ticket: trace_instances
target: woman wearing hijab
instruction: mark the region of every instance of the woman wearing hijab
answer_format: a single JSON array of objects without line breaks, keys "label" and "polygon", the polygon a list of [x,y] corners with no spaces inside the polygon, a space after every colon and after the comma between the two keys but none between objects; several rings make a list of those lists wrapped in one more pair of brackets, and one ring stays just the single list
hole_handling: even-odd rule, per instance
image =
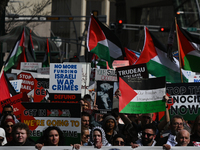
[{"label": "woman wearing hijab", "polygon": [[6,144],[7,142],[5,134],[5,130],[2,128],[0,128],[0,146],[2,146]]}]

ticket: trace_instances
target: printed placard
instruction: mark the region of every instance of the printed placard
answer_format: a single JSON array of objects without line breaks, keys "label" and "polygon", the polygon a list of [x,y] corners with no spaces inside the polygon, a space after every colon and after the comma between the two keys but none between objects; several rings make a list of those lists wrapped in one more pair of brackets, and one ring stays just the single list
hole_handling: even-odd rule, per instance
[{"label": "printed placard", "polygon": [[117,81],[117,75],[115,70],[111,69],[110,70],[106,69],[96,69],[95,76],[95,80],[98,81]]},{"label": "printed placard", "polygon": [[22,103],[21,115],[21,122],[22,122],[28,125],[30,130],[31,130],[31,134],[30,135],[33,140],[37,141],[42,135],[43,130],[47,128],[49,126],[56,126],[60,128],[63,131],[65,139],[65,143],[68,145],[73,144],[80,142],[81,130],[80,106],[80,104],[75,104],[55,103],[43,103],[41,106],[41,103]]},{"label": "printed placard", "polygon": [[51,63],[50,66],[50,81],[49,92],[52,93],[81,93],[81,87],[82,71],[82,64],[80,63]]},{"label": "printed placard", "polygon": [[165,101],[162,100],[166,90],[165,85],[165,77],[153,78],[149,79],[145,78],[135,78],[119,77],[119,89],[121,92],[121,96],[119,96],[119,111],[122,113],[131,113],[135,114],[146,113],[151,113],[163,111],[165,110]]},{"label": "printed placard", "polygon": [[37,69],[42,67],[42,63],[40,62],[21,62],[20,66],[21,70],[33,71],[37,71]]},{"label": "printed placard", "polygon": [[49,97],[51,102],[55,102],[66,103],[79,103],[81,99],[81,94],[66,94],[62,93],[64,94],[56,93],[49,93]]}]

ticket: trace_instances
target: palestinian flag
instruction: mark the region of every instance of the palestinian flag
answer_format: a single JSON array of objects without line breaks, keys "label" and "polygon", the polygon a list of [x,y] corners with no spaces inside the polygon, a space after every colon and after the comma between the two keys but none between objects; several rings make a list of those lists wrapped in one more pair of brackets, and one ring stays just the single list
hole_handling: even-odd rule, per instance
[{"label": "palestinian flag", "polygon": [[192,35],[188,32],[186,30],[182,29],[176,23],[177,29],[178,41],[180,53],[181,59],[180,57],[182,67],[183,69],[188,70],[195,72],[200,72],[200,66],[199,68],[200,58],[200,40],[197,36],[193,35]]},{"label": "palestinian flag", "polygon": [[104,25],[96,18],[92,15],[91,14],[90,22],[89,22],[87,38],[87,43],[88,51],[94,53],[101,59],[108,61],[109,67],[112,67],[112,62],[116,59],[123,59],[123,49],[118,38],[117,38],[115,34]]},{"label": "palestinian flag", "polygon": [[[145,41],[143,49],[140,56],[136,62],[135,64],[141,64],[146,63],[148,72],[153,75],[157,77],[160,77],[165,76],[167,82],[176,83],[180,83],[181,81],[180,71],[179,64],[178,60],[174,59],[174,61],[171,61],[167,56],[166,48],[152,35],[146,27],[145,28]],[[188,82],[186,71],[182,70],[183,78],[183,82]]]},{"label": "palestinian flag", "polygon": [[22,33],[18,38],[18,39],[15,44],[14,47],[10,53],[7,59],[4,64],[4,70],[5,72],[9,70],[11,68],[16,64],[18,64],[17,68],[21,67],[20,66],[20,62],[27,62],[25,48],[25,28],[22,32]]},{"label": "palestinian flag", "polygon": [[136,61],[138,58],[134,52],[126,48],[124,48],[126,55],[126,59],[129,60],[129,65],[133,65]]},{"label": "palestinian flag", "polygon": [[163,111],[165,110],[165,103],[162,99],[165,94],[166,91],[165,84],[166,86],[165,77],[155,78],[149,78],[151,79],[145,78],[135,78],[119,77],[119,89],[121,92],[121,96],[119,96],[119,112],[122,113],[131,113],[136,114],[147,113],[151,113]]},{"label": "palestinian flag", "polygon": [[31,29],[30,31],[28,45],[28,50],[30,54],[34,61],[36,61],[35,50],[34,52],[34,47],[31,34]]},{"label": "palestinian flag", "polygon": [[50,52],[48,39],[47,38],[46,46],[46,50],[43,62],[42,63],[42,67],[49,67],[50,65]]},{"label": "palestinian flag", "polygon": [[15,90],[7,78],[3,70],[2,73],[0,77],[0,86],[1,84],[0,88],[0,92],[1,98],[0,96],[0,101],[3,100],[4,100],[18,94],[16,92]]}]

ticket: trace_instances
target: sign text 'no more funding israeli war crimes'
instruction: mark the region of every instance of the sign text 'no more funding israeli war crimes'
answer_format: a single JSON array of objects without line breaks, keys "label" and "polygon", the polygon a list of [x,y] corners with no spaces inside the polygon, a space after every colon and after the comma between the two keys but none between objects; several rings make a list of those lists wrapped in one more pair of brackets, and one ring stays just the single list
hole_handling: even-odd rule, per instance
[{"label": "sign text 'no more funding israeli war crimes'", "polygon": [[69,64],[71,65],[67,64],[56,64],[54,65],[54,69],[53,71],[55,75],[56,76],[54,76],[57,81],[57,84],[52,85],[52,90],[59,90],[64,91],[62,90],[77,91],[78,89],[78,84],[77,86],[74,82],[75,79],[77,79],[77,75],[78,71],[77,65]]}]

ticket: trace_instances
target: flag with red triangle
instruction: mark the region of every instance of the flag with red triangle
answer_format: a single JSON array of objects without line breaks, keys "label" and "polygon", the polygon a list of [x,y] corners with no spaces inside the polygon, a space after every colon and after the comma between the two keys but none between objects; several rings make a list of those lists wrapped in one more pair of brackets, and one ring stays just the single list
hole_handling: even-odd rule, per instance
[{"label": "flag with red triangle", "polygon": [[146,78],[135,78],[119,77],[119,89],[121,92],[121,96],[119,96],[119,112],[122,113],[130,113],[137,114],[146,113],[150,113],[164,111],[165,109],[165,101],[162,100],[164,95],[165,95],[166,90],[165,86],[166,84],[165,77],[153,78],[148,79]]},{"label": "flag with red triangle", "polygon": [[1,84],[0,89],[0,96],[1,94],[0,98],[0,102],[2,100],[4,100],[18,94],[16,92],[15,90],[11,84],[8,80],[3,70],[2,73],[0,77],[0,86]]},{"label": "flag with red triangle", "polygon": [[88,51],[94,53],[101,59],[108,61],[109,67],[112,67],[112,62],[116,59],[123,59],[123,49],[121,45],[119,40],[115,34],[103,24],[96,18],[92,15],[91,14],[90,22],[89,22],[87,38],[87,43]]},{"label": "flag with red triangle", "polygon": [[20,62],[27,62],[26,54],[25,49],[26,49],[25,46],[25,30],[24,28],[21,34],[18,38],[14,46],[7,59],[4,63],[4,71],[8,71],[10,69],[15,65],[17,64],[17,67],[19,70],[20,66]]},{"label": "flag with red triangle", "polygon": [[195,72],[200,72],[199,61],[200,63],[200,39],[195,35],[190,34],[190,33],[183,29],[178,26],[178,24],[176,24],[177,28],[178,42],[179,44],[180,56],[179,60],[181,60],[181,64],[183,69],[188,70]]},{"label": "flag with red triangle", "polygon": [[[178,60],[174,58],[174,61],[171,61],[167,56],[167,51],[165,47],[162,43],[161,43],[154,37],[152,33],[150,33],[148,29],[145,26],[145,42],[140,56],[136,62],[135,64],[141,64],[146,63],[148,72],[153,75],[157,77],[160,77],[165,76],[167,82],[176,83],[181,83],[181,76],[180,71],[179,64]],[[188,76],[186,72],[187,71],[182,70],[183,80],[183,82],[188,82]]]}]

